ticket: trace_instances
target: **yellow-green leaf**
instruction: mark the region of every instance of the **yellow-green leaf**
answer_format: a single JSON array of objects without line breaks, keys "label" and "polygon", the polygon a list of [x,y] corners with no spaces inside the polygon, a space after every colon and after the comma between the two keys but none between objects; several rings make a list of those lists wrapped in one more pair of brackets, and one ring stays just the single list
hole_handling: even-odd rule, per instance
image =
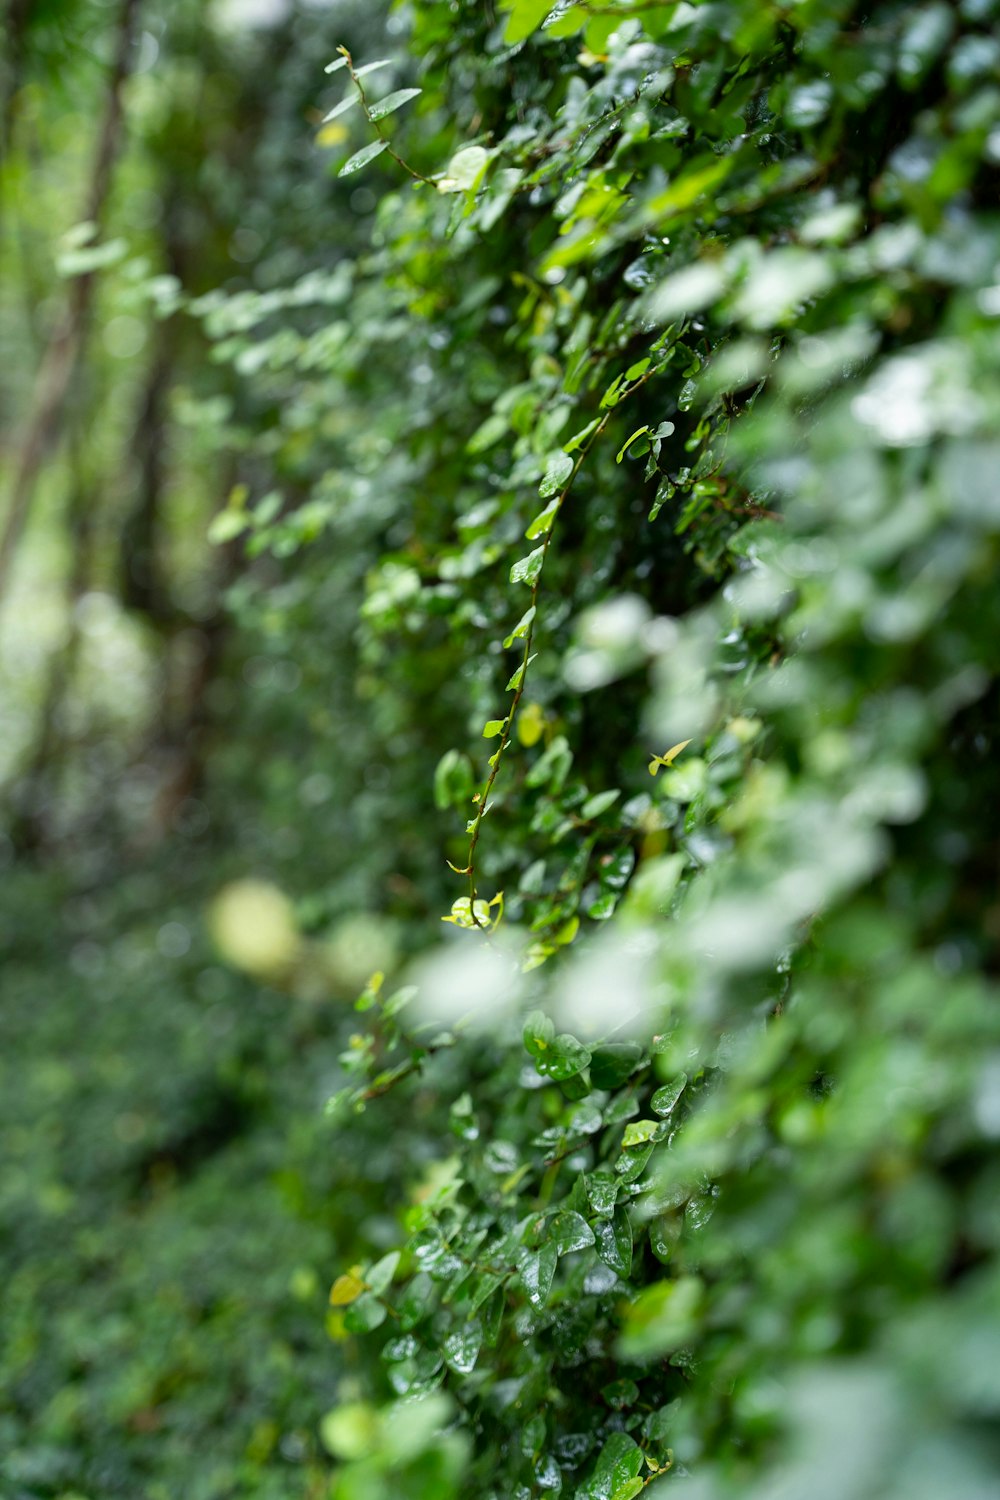
[{"label": "yellow-green leaf", "polygon": [[356,1272],[352,1270],[337,1277],[332,1286],[329,1299],[330,1305],[336,1307],[345,1306],[353,1302],[367,1289],[366,1284]]},{"label": "yellow-green leaf", "polygon": [[661,767],[668,768],[672,765],[675,758],[690,744],[692,740],[688,739],[673,745],[663,756],[653,754],[648,768],[651,775],[655,777]]},{"label": "yellow-green leaf", "polygon": [[529,749],[536,744],[542,736],[545,726],[545,720],[544,711],[537,702],[529,702],[522,707],[517,717],[516,724],[517,737],[521,745]]}]

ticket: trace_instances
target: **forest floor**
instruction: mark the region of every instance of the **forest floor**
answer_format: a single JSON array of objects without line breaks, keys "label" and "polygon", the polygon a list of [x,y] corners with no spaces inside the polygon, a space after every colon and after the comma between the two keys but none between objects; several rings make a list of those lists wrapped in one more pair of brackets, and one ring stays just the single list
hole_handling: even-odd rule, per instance
[{"label": "forest floor", "polygon": [[8,1500],[110,1500],[217,1500],[223,1496],[302,1497],[319,1484],[317,1422],[333,1400],[339,1357],[324,1333],[323,1310],[334,1246],[322,1209],[324,1162],[322,1103],[335,1052],[316,1013],[304,1017],[285,997],[250,985],[215,966],[202,934],[200,892],[173,893],[168,921],[155,897],[164,887],[150,872],[83,894],[59,888],[45,875],[7,873],[4,924],[7,951],[0,1008],[0,1271],[4,1288],[0,1340],[0,1493]]}]

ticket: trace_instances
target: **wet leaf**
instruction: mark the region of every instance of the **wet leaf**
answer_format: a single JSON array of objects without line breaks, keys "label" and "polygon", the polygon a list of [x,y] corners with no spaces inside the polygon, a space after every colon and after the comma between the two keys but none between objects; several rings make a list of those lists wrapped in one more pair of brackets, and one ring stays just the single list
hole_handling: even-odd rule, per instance
[{"label": "wet leaf", "polygon": [[633,1241],[631,1227],[627,1214],[623,1208],[617,1208],[611,1218],[601,1217],[595,1222],[594,1231],[597,1253],[604,1262],[619,1275],[627,1278],[631,1270]]},{"label": "wet leaf", "polygon": [[338,176],[343,177],[353,174],[371,162],[387,149],[387,142],[377,140],[370,143],[352,155],[339,171]]}]

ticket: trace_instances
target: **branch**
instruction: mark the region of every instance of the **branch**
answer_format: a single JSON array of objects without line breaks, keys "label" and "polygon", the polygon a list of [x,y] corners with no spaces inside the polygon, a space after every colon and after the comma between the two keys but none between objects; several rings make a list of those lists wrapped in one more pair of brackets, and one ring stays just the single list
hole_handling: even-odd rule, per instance
[{"label": "branch", "polygon": [[380,122],[372,116],[363,84],[355,71],[352,55],[346,47],[340,45],[337,50],[346,60],[349,75],[358,93],[360,103],[367,121],[394,161],[411,177],[430,186],[437,186],[433,181],[412,167],[397,153],[384,133]]}]

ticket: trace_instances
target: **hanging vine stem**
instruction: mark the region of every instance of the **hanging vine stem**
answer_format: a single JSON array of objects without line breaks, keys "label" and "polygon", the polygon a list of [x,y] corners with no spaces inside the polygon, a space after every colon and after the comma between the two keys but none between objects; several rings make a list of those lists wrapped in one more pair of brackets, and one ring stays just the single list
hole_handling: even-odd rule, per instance
[{"label": "hanging vine stem", "polygon": [[542,544],[542,554],[537,574],[531,588],[529,611],[531,616],[525,639],[520,667],[516,673],[516,684],[497,750],[490,759],[490,771],[479,797],[477,811],[469,829],[470,840],[466,868],[455,872],[467,876],[469,883],[469,912],[473,926],[483,929],[489,924],[480,920],[476,910],[477,897],[475,856],[484,817],[488,810],[489,798],[497,779],[505,752],[510,741],[516,714],[524,693],[530,663],[542,574],[548,551],[562,507],[586,458],[620,405],[662,368],[662,364],[650,368],[621,392],[614,406],[608,409],[582,445],[575,463],[562,489],[556,497],[551,520]]},{"label": "hanging vine stem", "polygon": [[394,161],[413,179],[434,187],[437,183],[409,165],[395,150],[383,132],[380,121],[372,115],[363,83],[355,69],[351,53],[345,46],[341,45],[336,48],[338,52],[345,60],[348,73],[358,94],[359,101],[367,121]]}]

